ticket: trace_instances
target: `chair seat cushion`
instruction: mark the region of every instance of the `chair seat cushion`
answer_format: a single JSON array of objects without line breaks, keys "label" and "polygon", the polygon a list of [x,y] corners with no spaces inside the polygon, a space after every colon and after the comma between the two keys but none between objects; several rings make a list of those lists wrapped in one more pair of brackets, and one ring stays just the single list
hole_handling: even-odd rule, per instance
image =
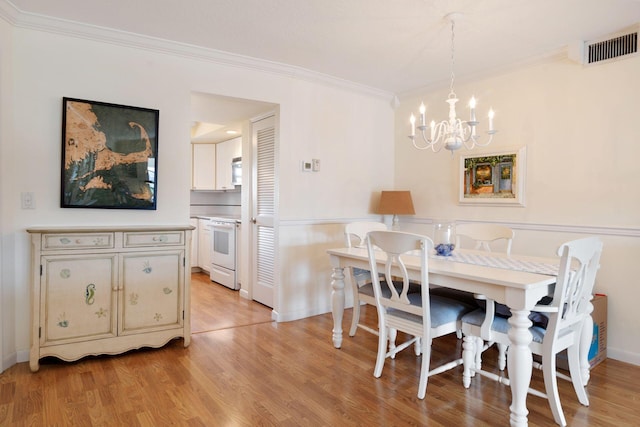
[{"label": "chair seat cushion", "polygon": [[354,281],[359,285],[363,283],[370,283],[371,281],[371,275],[369,270],[362,269],[358,268],[353,268],[352,271],[352,276]]},{"label": "chair seat cushion", "polygon": [[430,289],[430,295],[433,296],[435,295],[448,298],[454,300],[461,301],[471,306],[478,307],[478,301],[474,297],[473,293],[456,289],[449,288],[445,287],[434,287]]},{"label": "chair seat cushion", "polygon": [[[529,318],[535,326],[539,326],[546,330],[548,323],[548,315],[544,313],[532,311],[529,316]],[[495,312],[496,316],[507,318],[511,317],[511,312],[509,308],[505,305],[500,303],[495,303]],[[537,302],[537,305],[549,305],[553,300],[553,296],[546,296]],[[486,300],[478,300],[478,304],[482,310],[486,309]]]},{"label": "chair seat cushion", "polygon": [[370,274],[370,271],[368,270],[363,269],[354,267],[353,270],[354,277],[355,276],[357,276],[366,274]]},{"label": "chair seat cushion", "polygon": [[[478,309],[466,314],[462,318],[462,324],[469,324],[480,327],[485,319],[485,311],[482,309]],[[491,329],[497,332],[507,334],[510,327],[508,322],[508,318],[500,316],[494,316],[494,317]],[[533,337],[534,342],[542,343],[543,338],[545,334],[545,328],[534,325],[529,329]]]},{"label": "chair seat cushion", "polygon": [[[364,294],[374,298],[373,284],[369,283],[358,288],[358,293]],[[409,294],[421,293],[421,285],[417,283],[409,283]],[[383,297],[388,298],[391,296],[391,292],[387,285],[385,281],[381,281],[381,289]],[[402,282],[394,282],[394,285],[400,294],[402,288]]]},{"label": "chair seat cushion", "polygon": [[[431,327],[436,328],[442,325],[460,320],[465,314],[474,310],[474,307],[461,301],[453,300],[435,295],[430,297],[430,305]],[[386,313],[418,322],[421,322],[421,316],[415,315],[390,308]],[[422,298],[421,294],[414,293],[407,295],[412,305],[422,306]]]}]

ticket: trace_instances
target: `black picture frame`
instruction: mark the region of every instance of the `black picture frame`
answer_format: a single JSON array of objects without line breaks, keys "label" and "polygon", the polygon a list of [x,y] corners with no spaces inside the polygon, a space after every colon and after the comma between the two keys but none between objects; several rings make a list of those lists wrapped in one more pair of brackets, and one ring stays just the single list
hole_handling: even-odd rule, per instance
[{"label": "black picture frame", "polygon": [[155,210],[157,205],[158,147],[159,110],[65,97],[63,101],[62,136],[61,188],[61,208],[136,209]]}]

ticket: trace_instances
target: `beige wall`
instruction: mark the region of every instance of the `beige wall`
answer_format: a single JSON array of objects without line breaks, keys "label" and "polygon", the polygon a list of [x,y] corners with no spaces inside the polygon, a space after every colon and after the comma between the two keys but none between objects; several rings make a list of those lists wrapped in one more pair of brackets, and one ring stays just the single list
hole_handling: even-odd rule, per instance
[{"label": "beige wall", "polygon": [[[114,35],[114,40],[125,37],[123,42],[101,41],[9,26],[0,18],[1,45],[0,93],[2,97],[0,154],[2,254],[0,291],[2,320],[2,368],[27,359],[29,346],[29,244],[25,228],[38,225],[138,224],[187,224],[189,219],[190,185],[190,94],[194,91],[268,102],[279,105],[279,146],[278,167],[280,207],[279,214],[284,220],[310,224],[319,218],[352,218],[366,216],[371,192],[392,184],[393,176],[390,160],[393,156],[393,111],[389,102],[391,95],[321,78],[311,78],[303,73],[264,71],[259,67],[225,65],[202,52],[168,53],[164,47],[141,49],[133,47],[139,40],[127,40],[131,36]],[[59,208],[62,101],[63,96],[157,109],[160,110],[158,161],[158,207],[156,211],[65,209]],[[297,318],[301,313],[316,314],[327,306],[316,275],[292,276],[284,272],[328,268],[328,258],[315,255],[310,263],[289,252],[287,236],[278,259],[280,290],[288,296],[279,300],[277,309],[283,318]],[[327,236],[310,231],[300,231],[295,243],[309,248],[316,254],[322,254]],[[299,161],[313,158],[321,159],[321,172],[301,173]],[[20,192],[34,192],[36,209],[20,210]],[[370,165],[390,165],[382,171],[373,170]]]},{"label": "beige wall", "polygon": [[469,112],[465,105],[473,93],[478,99],[479,120],[492,105],[496,113],[495,122],[499,132],[488,150],[525,145],[527,150],[526,207],[462,206],[458,204],[458,154],[422,152],[413,149],[408,138],[408,118],[423,98],[433,115],[441,119],[446,115],[446,90],[405,97],[396,111],[395,150],[395,182],[397,187],[411,189],[416,209],[415,223],[426,222],[433,218],[502,222],[517,228],[513,252],[540,255],[552,255],[563,241],[591,234],[599,234],[604,242],[604,251],[595,290],[608,295],[608,356],[640,365],[640,320],[635,302],[640,296],[640,188],[637,183],[640,149],[637,113],[640,94],[640,56],[611,63],[585,67],[561,58],[467,83],[456,84],[456,91],[461,100],[458,114],[466,118]]}]

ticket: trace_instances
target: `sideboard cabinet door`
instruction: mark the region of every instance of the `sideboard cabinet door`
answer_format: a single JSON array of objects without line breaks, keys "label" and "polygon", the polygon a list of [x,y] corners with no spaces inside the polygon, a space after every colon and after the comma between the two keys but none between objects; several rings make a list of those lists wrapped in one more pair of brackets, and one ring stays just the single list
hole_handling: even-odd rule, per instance
[{"label": "sideboard cabinet door", "polygon": [[116,336],[117,288],[117,258],[116,254],[92,255],[84,255],[77,254],[68,256],[44,256],[42,260],[42,282],[43,290],[41,300],[40,315],[45,329],[40,331],[40,343],[44,346]]},{"label": "sideboard cabinet door", "polygon": [[145,252],[122,255],[123,276],[122,281],[123,286],[121,334],[132,334],[154,330],[172,328],[183,324],[183,303],[182,299],[183,291],[184,266],[183,265],[184,251],[164,251],[162,252]]}]

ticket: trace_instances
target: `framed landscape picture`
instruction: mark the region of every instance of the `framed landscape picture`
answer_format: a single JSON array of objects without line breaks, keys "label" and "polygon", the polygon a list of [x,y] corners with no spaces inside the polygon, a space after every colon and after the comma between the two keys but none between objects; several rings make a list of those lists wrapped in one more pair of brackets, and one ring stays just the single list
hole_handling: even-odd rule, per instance
[{"label": "framed landscape picture", "polygon": [[501,151],[464,153],[460,154],[460,167],[459,204],[502,206],[506,205],[517,206],[524,206],[524,186],[526,162],[526,146],[514,149]]},{"label": "framed landscape picture", "polygon": [[63,102],[61,189],[61,208],[156,209],[159,110],[112,104],[64,97]]}]

